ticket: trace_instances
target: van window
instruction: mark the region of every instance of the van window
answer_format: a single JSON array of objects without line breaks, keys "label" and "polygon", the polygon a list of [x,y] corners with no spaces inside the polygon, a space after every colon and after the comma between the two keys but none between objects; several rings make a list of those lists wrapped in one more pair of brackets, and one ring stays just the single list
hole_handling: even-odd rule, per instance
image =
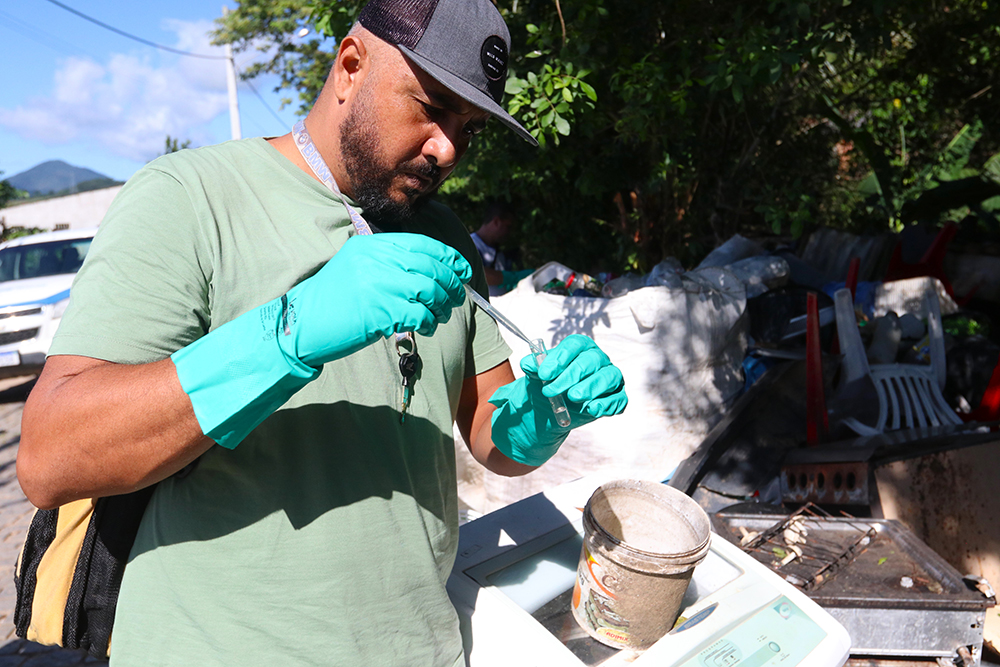
[{"label": "van window", "polygon": [[0,282],[62,274],[75,273],[81,267],[93,238],[83,238],[15,246],[0,250]]}]

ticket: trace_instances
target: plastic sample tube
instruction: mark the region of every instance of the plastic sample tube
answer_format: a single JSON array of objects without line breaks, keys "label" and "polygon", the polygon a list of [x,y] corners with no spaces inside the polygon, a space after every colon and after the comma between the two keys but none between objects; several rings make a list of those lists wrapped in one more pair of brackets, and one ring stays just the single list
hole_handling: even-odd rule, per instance
[{"label": "plastic sample tube", "polygon": [[[543,339],[529,340],[517,326],[503,315],[476,291],[466,284],[465,289],[471,300],[484,310],[494,319],[528,344],[536,361],[540,365],[547,355]],[[570,417],[563,396],[549,397],[558,426],[568,427],[570,423]]]},{"label": "plastic sample tube", "polygon": [[[562,427],[568,427],[571,422],[567,407],[562,395],[548,397],[556,419],[557,424]],[[546,357],[546,351],[544,343],[542,339],[536,339],[530,342],[531,351],[537,363],[539,367]]]}]

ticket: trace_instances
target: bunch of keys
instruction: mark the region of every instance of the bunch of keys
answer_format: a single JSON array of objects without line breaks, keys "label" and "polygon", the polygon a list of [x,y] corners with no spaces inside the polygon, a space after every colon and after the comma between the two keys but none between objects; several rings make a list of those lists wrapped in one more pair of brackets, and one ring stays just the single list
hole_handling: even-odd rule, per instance
[{"label": "bunch of keys", "polygon": [[407,409],[410,401],[411,393],[411,382],[419,363],[419,356],[415,353],[406,352],[399,357],[399,366],[402,377],[402,384],[403,392],[400,419],[400,423],[404,423]]},{"label": "bunch of keys", "polygon": [[[397,351],[399,355],[399,367],[402,378],[402,396],[400,416],[400,424],[404,423],[407,409],[411,399],[412,385],[413,378],[419,368],[420,358],[416,351],[416,343],[413,335],[408,332],[405,336],[396,340]],[[408,342],[410,350],[406,349],[404,342]]]}]

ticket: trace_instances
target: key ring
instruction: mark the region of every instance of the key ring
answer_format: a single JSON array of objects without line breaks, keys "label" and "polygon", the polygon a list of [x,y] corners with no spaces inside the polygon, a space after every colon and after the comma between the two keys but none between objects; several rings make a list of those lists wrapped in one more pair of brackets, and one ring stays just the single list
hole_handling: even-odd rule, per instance
[{"label": "key ring", "polygon": [[402,357],[407,354],[417,354],[417,347],[415,337],[412,332],[407,332],[403,333],[395,334],[395,345],[398,356]]}]

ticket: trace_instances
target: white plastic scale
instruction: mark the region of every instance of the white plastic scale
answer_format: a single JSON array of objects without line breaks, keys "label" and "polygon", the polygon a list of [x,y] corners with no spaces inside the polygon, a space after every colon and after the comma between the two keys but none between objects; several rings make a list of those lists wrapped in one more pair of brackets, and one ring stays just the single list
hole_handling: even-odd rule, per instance
[{"label": "white plastic scale", "polygon": [[720,536],[713,535],[708,556],[695,570],[681,609],[681,622],[667,635],[642,654],[608,648],[587,636],[571,616],[568,600],[574,584],[582,542],[582,510],[594,489],[606,479],[588,477],[531,497],[470,522],[461,528],[458,556],[447,587],[460,616],[469,667],[575,667],[582,665],[657,667],[751,667],[780,666],[841,667],[848,658],[851,643],[846,629],[807,596]]}]

